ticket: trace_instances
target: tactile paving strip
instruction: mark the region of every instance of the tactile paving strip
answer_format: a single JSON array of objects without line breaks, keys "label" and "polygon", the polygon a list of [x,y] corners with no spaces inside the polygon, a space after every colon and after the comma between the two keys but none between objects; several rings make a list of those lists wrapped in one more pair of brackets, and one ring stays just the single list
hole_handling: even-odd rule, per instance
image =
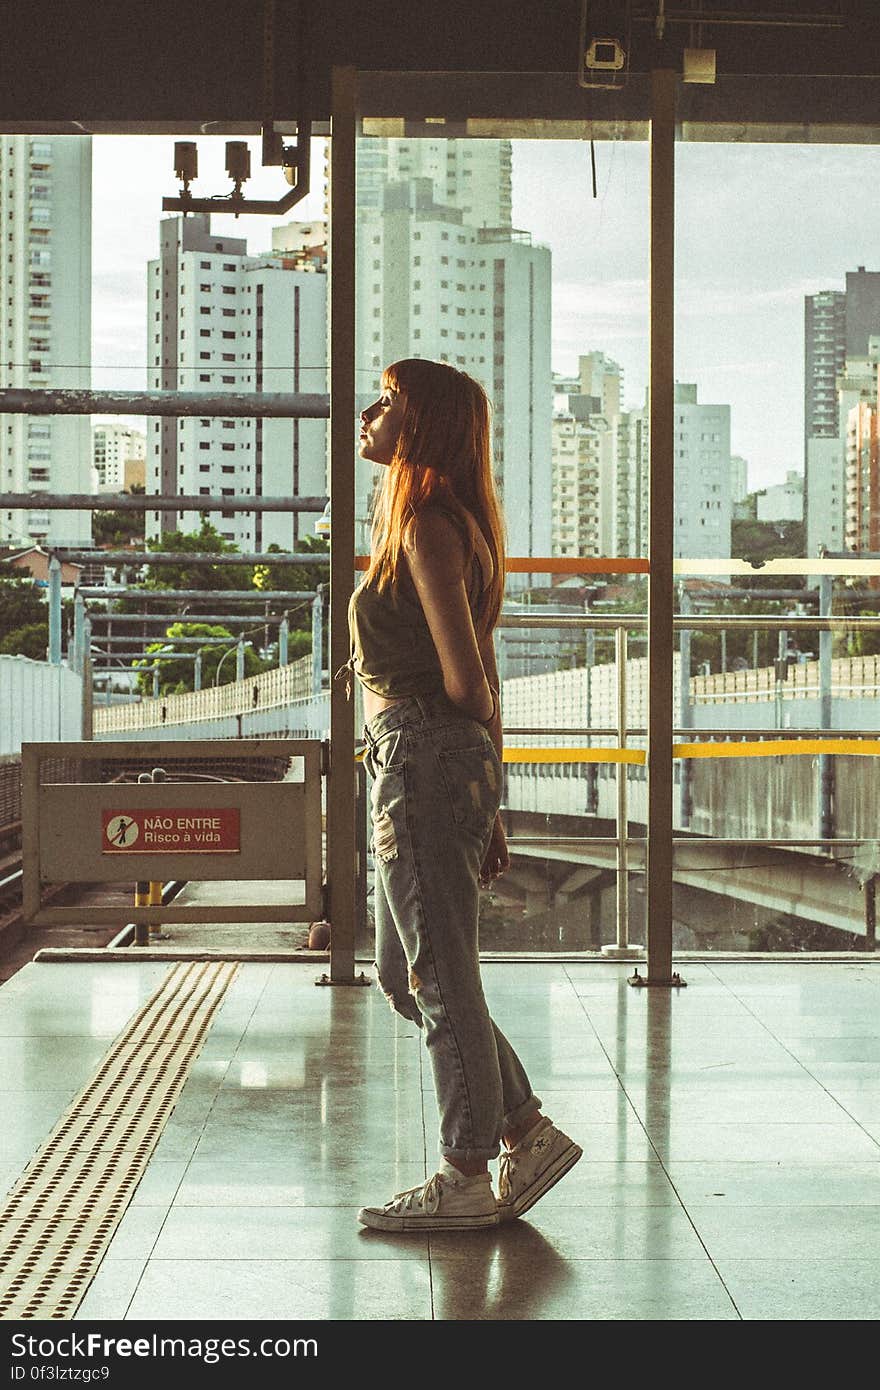
[{"label": "tactile paving strip", "polygon": [[95,1073],[59,1121],[0,1208],[0,1319],[68,1319],[75,1312],[141,1177],[225,993],[237,973],[238,963],[181,963],[173,969],[112,1046]]}]

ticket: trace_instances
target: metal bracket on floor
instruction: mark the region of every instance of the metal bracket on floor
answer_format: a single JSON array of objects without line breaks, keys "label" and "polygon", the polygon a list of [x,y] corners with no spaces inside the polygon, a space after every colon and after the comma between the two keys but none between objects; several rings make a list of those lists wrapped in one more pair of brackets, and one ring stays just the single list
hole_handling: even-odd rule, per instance
[{"label": "metal bracket on floor", "polygon": [[362,972],[350,979],[333,980],[329,975],[325,973],[315,980],[315,985],[320,986],[371,986],[373,981]]},{"label": "metal bracket on floor", "polygon": [[670,978],[653,979],[640,976],[637,968],[632,976],[628,978],[627,982],[630,986],[638,988],[653,987],[678,988],[687,987],[687,982],[683,980],[678,973],[673,973]]}]

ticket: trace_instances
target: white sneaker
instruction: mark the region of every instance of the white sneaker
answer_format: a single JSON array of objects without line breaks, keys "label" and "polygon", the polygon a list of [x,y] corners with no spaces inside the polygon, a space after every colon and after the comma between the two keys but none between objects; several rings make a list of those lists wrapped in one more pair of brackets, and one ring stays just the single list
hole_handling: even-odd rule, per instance
[{"label": "white sneaker", "polygon": [[545,1116],[514,1148],[502,1150],[500,1160],[498,1208],[501,1221],[517,1218],[532,1207],[582,1156],[583,1149],[561,1131]]},{"label": "white sneaker", "polygon": [[358,1212],[357,1220],[366,1227],[386,1231],[427,1231],[483,1228],[497,1226],[499,1219],[498,1207],[488,1173],[472,1178],[455,1177],[451,1165],[442,1169],[422,1185],[395,1195],[382,1207],[365,1207]]}]

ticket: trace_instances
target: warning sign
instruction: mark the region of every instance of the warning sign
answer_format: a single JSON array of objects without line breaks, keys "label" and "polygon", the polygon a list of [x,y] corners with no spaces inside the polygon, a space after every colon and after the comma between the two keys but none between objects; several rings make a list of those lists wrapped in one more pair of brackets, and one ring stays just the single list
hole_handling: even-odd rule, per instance
[{"label": "warning sign", "polygon": [[102,810],[102,853],[240,853],[240,816],[237,808],[184,808],[126,811]]}]

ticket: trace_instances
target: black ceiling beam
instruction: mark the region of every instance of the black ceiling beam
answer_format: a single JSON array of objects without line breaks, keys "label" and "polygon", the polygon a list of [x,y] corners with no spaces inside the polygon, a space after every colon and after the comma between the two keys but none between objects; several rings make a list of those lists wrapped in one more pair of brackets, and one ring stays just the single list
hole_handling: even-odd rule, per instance
[{"label": "black ceiling beam", "polygon": [[[151,1],[150,5],[120,6],[116,0],[73,3],[68,0],[6,0],[0,56],[0,128],[55,121],[167,123],[168,133],[199,125],[209,135],[213,122],[259,128],[264,98],[262,7],[248,0]],[[330,118],[330,71],[335,64],[401,72],[571,73],[575,84],[580,0],[554,0],[540,7],[527,0],[413,0],[385,14],[356,0],[276,0],[276,116],[293,118],[305,109],[314,122]],[[875,0],[802,0],[787,5],[727,0],[723,8],[729,20],[758,14],[843,15],[842,27],[767,26],[730,22],[702,25],[703,43],[716,49],[719,78],[738,74],[877,75],[880,70],[880,9]],[[647,72],[662,59],[673,62],[691,37],[687,24],[668,24],[663,47],[656,42],[648,4],[635,4],[632,72]],[[668,5],[671,13],[688,7]]]}]

